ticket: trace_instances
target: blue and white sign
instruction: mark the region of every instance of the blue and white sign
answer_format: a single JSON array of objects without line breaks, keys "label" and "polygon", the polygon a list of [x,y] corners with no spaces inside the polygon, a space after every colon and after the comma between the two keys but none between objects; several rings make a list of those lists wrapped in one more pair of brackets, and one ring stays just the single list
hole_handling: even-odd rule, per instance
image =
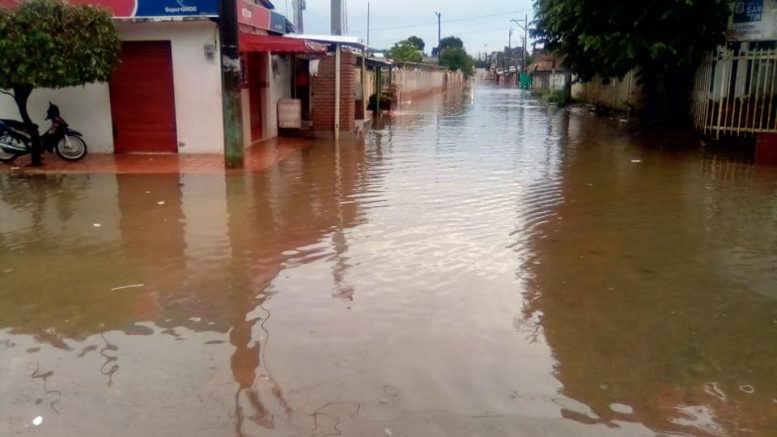
[{"label": "blue and white sign", "polygon": [[135,17],[156,17],[179,16],[219,16],[219,4],[218,0],[138,0]]},{"label": "blue and white sign", "polygon": [[770,41],[777,40],[777,0],[739,0],[734,2],[727,35],[728,41]]},{"label": "blue and white sign", "polygon": [[733,23],[744,23],[759,22],[763,19],[764,0],[746,0],[734,2]]}]

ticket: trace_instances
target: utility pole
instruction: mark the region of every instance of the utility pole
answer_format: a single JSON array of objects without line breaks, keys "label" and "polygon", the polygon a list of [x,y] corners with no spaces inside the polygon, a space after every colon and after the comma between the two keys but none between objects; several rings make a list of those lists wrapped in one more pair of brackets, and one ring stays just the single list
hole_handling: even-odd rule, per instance
[{"label": "utility pole", "polygon": [[304,29],[303,12],[306,8],[306,0],[293,0],[294,18],[294,24],[296,28],[298,34],[304,34]]},{"label": "utility pole", "polygon": [[526,56],[527,52],[528,30],[529,27],[528,22],[528,14],[526,14],[525,17],[525,24],[524,28],[525,34],[523,43],[522,62],[522,71],[523,73],[526,69]]},{"label": "utility pole", "polygon": [[368,6],[367,11],[367,35],[366,44],[368,48],[370,44],[370,30],[371,10],[371,6],[369,1],[367,5]]},{"label": "utility pole", "polygon": [[438,47],[437,45],[438,51],[438,58],[441,54],[441,13],[439,12],[435,12],[436,17],[437,15],[438,23]]},{"label": "utility pole", "polygon": [[526,53],[528,37],[528,31],[529,27],[528,22],[528,14],[526,14],[524,20],[511,19],[511,21],[516,24],[524,30],[525,34],[523,43],[522,64],[522,73],[526,68]]},{"label": "utility pole", "polygon": [[342,0],[331,0],[331,35],[343,35],[343,23],[342,16],[343,18]]},{"label": "utility pole", "polygon": [[244,164],[244,153],[242,115],[242,108],[240,95],[241,75],[241,64],[238,46],[238,27],[237,4],[236,0],[222,0],[220,4],[220,18],[219,27],[221,46],[222,93],[223,111],[225,164],[226,168],[241,168]]}]

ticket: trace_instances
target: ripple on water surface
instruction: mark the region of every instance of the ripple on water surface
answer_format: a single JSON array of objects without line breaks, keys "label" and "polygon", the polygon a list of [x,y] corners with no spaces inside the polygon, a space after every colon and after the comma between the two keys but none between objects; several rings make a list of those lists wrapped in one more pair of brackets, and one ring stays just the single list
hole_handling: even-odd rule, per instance
[{"label": "ripple on water surface", "polygon": [[0,421],[14,433],[34,431],[39,435],[520,435],[767,435],[777,428],[777,307],[775,255],[777,244],[777,173],[679,139],[635,137],[608,120],[548,106],[513,88],[477,87],[470,93],[418,102],[355,142],[322,143],[296,151],[267,171],[235,174],[26,176],[0,172]]}]

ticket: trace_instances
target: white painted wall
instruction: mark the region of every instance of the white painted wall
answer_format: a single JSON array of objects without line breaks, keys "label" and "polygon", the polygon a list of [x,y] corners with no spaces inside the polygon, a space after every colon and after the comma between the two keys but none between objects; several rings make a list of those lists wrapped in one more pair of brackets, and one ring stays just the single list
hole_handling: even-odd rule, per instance
[{"label": "white painted wall", "polygon": [[279,56],[273,55],[269,64],[270,71],[268,77],[270,77],[269,97],[267,100],[266,115],[266,129],[263,130],[265,138],[273,138],[278,136],[278,104],[281,99],[291,98],[292,64],[290,56]]},{"label": "white painted wall", "polygon": [[[179,154],[212,153],[223,154],[223,124],[221,90],[221,76],[218,49],[218,31],[215,23],[208,21],[142,23],[116,22],[121,39],[127,41],[171,41],[175,90],[176,119],[179,145]],[[83,133],[90,148],[90,152],[113,153],[113,138],[109,88],[107,84],[92,84],[87,86],[55,90],[41,89],[33,92],[28,108],[33,119],[44,130],[48,125],[44,120],[49,100],[59,105],[63,116],[73,128]],[[8,96],[0,95],[0,118],[20,119],[14,101]],[[212,60],[206,59],[204,47],[207,43],[215,45],[217,52]]]},{"label": "white painted wall", "polygon": [[[47,89],[34,90],[28,103],[28,110],[34,122],[40,126],[39,131],[44,132],[51,124],[45,120],[48,103],[52,102],[59,106],[63,117],[67,121],[71,128],[83,133],[91,153],[113,153],[113,138],[108,84],[90,84],[83,87],[72,87],[53,90]],[[16,105],[10,96],[0,95],[0,118],[21,119]]]}]

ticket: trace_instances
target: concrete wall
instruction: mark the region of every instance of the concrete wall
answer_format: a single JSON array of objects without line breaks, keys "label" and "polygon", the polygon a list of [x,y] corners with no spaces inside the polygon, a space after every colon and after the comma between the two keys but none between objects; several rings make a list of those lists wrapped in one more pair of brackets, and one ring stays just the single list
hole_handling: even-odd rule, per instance
[{"label": "concrete wall", "polygon": [[[213,44],[219,50],[217,25],[209,21],[142,23],[116,22],[120,38],[125,41],[171,41],[175,90],[176,120],[180,153],[223,153],[223,128],[220,67],[218,52],[212,60],[207,60],[203,49],[206,44]],[[36,123],[40,124],[42,131],[48,124],[43,122],[49,100],[59,105],[63,116],[73,128],[82,132],[93,153],[113,153],[113,138],[109,88],[107,84],[92,84],[84,87],[67,88],[56,90],[42,89],[34,91],[28,108]],[[0,95],[0,118],[19,118],[15,105],[10,97]]]},{"label": "concrete wall", "polygon": [[[49,89],[39,89],[32,92],[28,104],[28,110],[34,122],[39,125],[40,132],[47,130],[50,123],[45,120],[48,103],[53,102],[59,106],[62,114],[72,128],[83,133],[85,139],[89,146],[90,153],[113,153],[113,137],[108,84],[90,84],[83,87],[72,87],[53,90]],[[21,119],[16,105],[11,97],[6,95],[0,95],[0,118]]]},{"label": "concrete wall", "polygon": [[399,101],[407,101],[427,95],[445,90],[447,88],[462,86],[465,80],[462,73],[435,69],[401,68],[393,71],[393,84],[399,95]]},{"label": "concrete wall", "polygon": [[622,79],[618,80],[613,80],[608,84],[604,84],[600,78],[595,78],[587,83],[575,83],[572,87],[572,97],[577,100],[607,108],[622,111],[626,111],[632,108],[642,108],[643,104],[643,98],[642,87],[638,83],[635,71],[632,71]]}]

